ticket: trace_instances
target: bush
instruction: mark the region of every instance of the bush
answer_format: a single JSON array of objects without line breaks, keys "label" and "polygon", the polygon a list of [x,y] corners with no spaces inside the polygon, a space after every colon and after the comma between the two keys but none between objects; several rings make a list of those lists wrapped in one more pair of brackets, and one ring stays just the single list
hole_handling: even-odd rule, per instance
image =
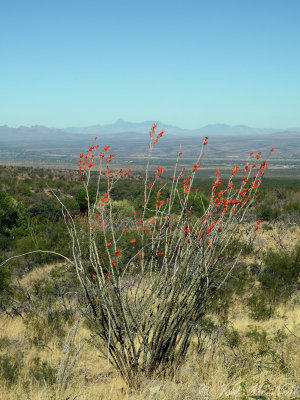
[{"label": "bush", "polygon": [[257,278],[260,284],[249,299],[248,304],[250,308],[251,315],[254,319],[261,320],[270,318],[274,313],[277,306],[282,302],[286,302],[295,291],[299,285],[298,280],[300,276],[300,246],[297,245],[292,252],[282,250],[276,251],[271,250],[267,251],[263,258],[264,266],[258,274]]},{"label": "bush", "polygon": [[[79,207],[81,213],[85,213],[88,209],[88,206],[86,198],[87,198],[87,194],[85,190],[82,188],[80,188],[77,192],[75,196],[75,200],[76,200]],[[91,204],[94,204],[96,199],[96,192],[97,192],[96,188],[89,188],[88,193],[88,194]]]},{"label": "bush", "polygon": [[[10,274],[8,268],[4,266],[5,267],[0,268],[0,295],[4,290],[8,290],[9,289],[10,279]],[[4,260],[0,257],[0,264],[2,260],[3,262]]]},{"label": "bush", "polygon": [[44,198],[41,202],[35,204],[28,208],[28,214],[30,218],[39,217],[39,218],[48,219],[54,219],[61,215],[61,209],[57,203],[54,199],[50,199],[47,197],[48,198]]},{"label": "bush", "polygon": [[267,203],[265,202],[256,208],[256,214],[257,218],[267,221],[271,221],[277,219],[281,213],[281,209],[275,206],[274,207],[274,203]]},{"label": "bush", "polygon": [[299,214],[300,214],[300,202],[291,202],[287,203],[284,207],[284,211],[291,213],[292,212]]},{"label": "bush", "polygon": [[7,386],[11,385],[17,382],[21,368],[22,361],[16,356],[4,355],[0,355],[0,377],[6,382]]},{"label": "bush", "polygon": [[300,274],[300,247],[298,244],[293,251],[274,251],[270,250],[265,254],[264,259],[265,268],[262,271],[259,277],[260,282],[263,290],[268,292],[275,303],[287,300],[297,287]]},{"label": "bush", "polygon": [[32,361],[31,369],[32,373],[38,382],[42,385],[47,384],[51,386],[53,386],[55,382],[56,374],[56,369],[49,365],[50,364],[46,361],[41,361],[40,357],[35,357]]},{"label": "bush", "polygon": [[57,221],[45,221],[38,218],[30,220],[30,227],[28,228],[30,232],[30,236],[26,236],[18,239],[15,244],[16,252],[22,254],[35,250],[42,250],[46,252],[42,253],[33,253],[19,260],[15,267],[15,271],[21,276],[26,270],[30,270],[37,266],[57,260],[61,260],[61,257],[50,252],[47,254],[47,250],[51,249],[51,250],[61,254],[70,255],[71,251],[69,244],[69,239],[66,233],[66,227],[64,221],[61,219]]},{"label": "bush", "polygon": [[[129,172],[122,169],[111,173],[110,163],[114,155],[104,155],[110,146],[106,146],[97,156],[98,145],[90,146],[86,154],[79,157],[79,165],[84,191],[80,191],[80,207],[86,209],[85,216],[78,216],[76,225],[72,220],[67,221],[73,247],[73,261],[80,281],[84,289],[90,309],[88,326],[97,332],[108,348],[111,362],[131,386],[137,386],[142,375],[150,377],[156,374],[171,373],[183,360],[189,347],[194,330],[215,306],[214,302],[236,265],[236,255],[241,253],[240,243],[230,255],[228,251],[247,208],[251,205],[267,164],[263,160],[252,177],[250,160],[244,167],[244,178],[239,187],[235,187],[234,178],[240,167],[234,166],[228,184],[222,187],[219,170],[213,185],[212,195],[209,201],[192,186],[207,141],[205,137],[200,156],[189,172],[179,167],[181,152],[179,152],[171,186],[161,182],[161,178],[164,168],[158,167],[154,177],[150,178],[148,169],[153,148],[164,132],[155,135],[155,125],[150,132],[149,161],[145,175],[144,187],[135,200],[136,207],[130,217],[116,218],[112,194],[120,179]],[[91,174],[95,160],[100,160],[99,177],[106,181],[106,191],[90,191]],[[138,273],[131,274],[134,267]],[[261,152],[255,158],[260,160]],[[260,220],[254,227],[259,228]],[[251,252],[251,247],[246,251]]]},{"label": "bush", "polygon": [[16,234],[22,235],[26,229],[25,209],[22,203],[17,202],[5,191],[0,191],[0,235],[8,237],[12,237]]}]

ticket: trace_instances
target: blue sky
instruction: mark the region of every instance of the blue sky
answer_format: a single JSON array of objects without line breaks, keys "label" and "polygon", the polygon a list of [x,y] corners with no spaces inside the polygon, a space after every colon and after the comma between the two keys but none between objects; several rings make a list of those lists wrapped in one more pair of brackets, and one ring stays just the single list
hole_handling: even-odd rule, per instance
[{"label": "blue sky", "polygon": [[119,117],[131,121],[156,120],[187,128],[197,128],[210,123],[244,124],[256,127],[287,127],[300,126],[300,0],[187,0],[183,1],[83,0],[0,0],[0,125],[18,126],[39,124],[60,127],[113,123]]}]

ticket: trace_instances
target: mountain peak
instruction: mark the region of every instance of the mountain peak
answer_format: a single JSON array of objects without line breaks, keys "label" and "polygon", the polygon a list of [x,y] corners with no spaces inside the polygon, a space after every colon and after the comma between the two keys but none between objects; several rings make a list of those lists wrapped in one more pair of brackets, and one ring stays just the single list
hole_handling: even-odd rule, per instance
[{"label": "mountain peak", "polygon": [[122,124],[126,122],[124,119],[120,118],[116,120],[115,124]]}]

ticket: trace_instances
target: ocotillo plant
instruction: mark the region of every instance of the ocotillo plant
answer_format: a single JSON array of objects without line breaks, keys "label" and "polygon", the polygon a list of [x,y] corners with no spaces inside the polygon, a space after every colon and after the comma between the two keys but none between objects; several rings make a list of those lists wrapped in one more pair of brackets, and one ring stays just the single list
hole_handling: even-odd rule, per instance
[{"label": "ocotillo plant", "polygon": [[[141,212],[133,211],[132,218],[115,216],[111,196],[111,192],[117,181],[131,171],[120,169],[114,171],[110,168],[114,154],[108,154],[109,145],[100,152],[97,137],[86,153],[79,155],[79,173],[86,192],[87,213],[74,219],[63,206],[64,215],[72,242],[73,260],[78,277],[83,288],[90,308],[90,325],[103,343],[98,348],[120,372],[124,379],[131,385],[138,385],[142,376],[148,377],[168,371],[183,361],[190,344],[194,327],[210,310],[210,305],[216,293],[230,275],[235,263],[229,266],[223,263],[222,257],[243,220],[246,210],[253,201],[265,170],[268,166],[265,160],[260,162],[261,151],[254,158],[252,152],[243,168],[235,166],[226,185],[221,181],[219,169],[213,183],[210,201],[200,218],[193,215],[193,202],[189,201],[191,196],[201,196],[197,188],[193,188],[194,179],[204,153],[208,138],[204,138],[198,159],[190,169],[178,168],[182,152],[178,152],[173,178],[166,197],[161,193],[167,193],[159,178],[165,169],[158,166],[152,179],[149,172],[152,151],[165,132],[156,133],[155,123],[149,134],[149,153],[144,182],[144,203]],[[91,170],[98,167],[98,181],[96,199],[93,203],[89,197],[89,186],[91,179]],[[105,193],[99,193],[101,179],[106,180],[107,186]],[[236,187],[234,178],[240,169],[242,175],[240,184]],[[180,202],[180,213],[173,214],[174,204]],[[258,220],[252,228],[250,234],[261,225]],[[80,222],[84,221],[85,228],[81,228]]]}]

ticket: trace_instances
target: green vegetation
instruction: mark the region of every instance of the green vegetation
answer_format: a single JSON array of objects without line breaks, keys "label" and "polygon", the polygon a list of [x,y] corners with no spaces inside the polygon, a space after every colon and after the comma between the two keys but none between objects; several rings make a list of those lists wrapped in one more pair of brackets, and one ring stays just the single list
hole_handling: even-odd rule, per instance
[{"label": "green vegetation", "polygon": [[[51,249],[68,256],[70,249],[65,224],[62,218],[61,207],[46,186],[50,187],[61,199],[73,216],[87,211],[87,202],[77,172],[67,171],[4,167],[0,175],[0,256],[4,259],[13,254],[19,254],[38,249],[45,250]],[[296,181],[265,179],[259,191],[257,202],[254,207],[250,208],[248,218],[252,220],[261,219],[269,223],[288,218],[292,223],[298,223],[300,216],[300,182]],[[142,208],[143,200],[143,175],[134,175],[134,177],[119,181],[110,193],[113,201],[113,212],[126,217],[130,217],[135,209],[139,215]],[[55,257],[44,254],[34,254],[16,262],[13,269],[1,268],[0,285],[1,290],[8,285],[10,275],[15,271],[20,276],[25,272],[43,263],[55,261]],[[203,207],[207,207],[211,188],[211,181],[196,180],[194,186],[199,187],[203,195],[191,194],[188,205],[196,216],[203,214]],[[161,197],[168,198],[171,180],[165,179]],[[288,259],[288,255],[279,258],[277,254],[270,253],[264,257],[266,265],[273,258],[279,260]],[[89,189],[91,202],[95,201],[96,185],[95,178],[92,177],[91,188]],[[228,254],[237,254],[241,244],[237,241],[233,241]],[[176,214],[180,209],[180,201],[178,196],[174,203],[172,211]],[[244,254],[251,253],[251,244],[242,250]],[[107,184],[101,184],[100,192],[104,193]],[[153,203],[155,194],[150,198]],[[270,225],[265,225],[266,229],[270,229]],[[259,281],[265,278],[258,276]],[[264,276],[268,273],[265,269]],[[266,287],[267,283],[261,283]]]},{"label": "green vegetation", "polygon": [[[262,382],[259,395],[248,382],[255,382],[256,376],[279,376],[294,379],[297,367],[293,358],[293,354],[297,341],[285,327],[269,331],[265,326],[271,318],[275,318],[281,307],[299,306],[300,244],[277,242],[274,247],[266,247],[257,251],[257,242],[244,243],[243,235],[236,234],[220,260],[226,268],[213,278],[218,282],[225,278],[237,254],[242,255],[226,282],[214,297],[210,305],[210,313],[195,324],[194,333],[197,343],[195,347],[200,364],[195,361],[190,368],[199,377],[205,377],[205,354],[209,354],[210,360],[209,368],[215,368],[224,361],[224,379],[240,381],[240,399],[259,398],[269,400],[275,399],[269,381]],[[52,394],[57,388],[56,377],[59,363],[40,355],[55,345],[56,351],[62,353],[71,328],[78,317],[78,303],[83,308],[86,304],[83,290],[70,265],[63,263],[59,256],[45,253],[35,253],[12,261],[0,269],[0,313],[11,321],[21,317],[24,335],[22,343],[0,332],[0,380],[7,388],[24,380],[24,391],[28,384],[46,386]],[[3,168],[0,179],[0,261],[13,255],[38,250],[52,250],[71,258],[72,251],[66,225],[61,212],[61,207],[48,188],[53,189],[75,218],[82,243],[82,261],[88,264],[89,244],[85,241],[89,228],[84,221],[84,215],[88,212],[86,197],[77,174],[69,171],[56,171],[10,168]],[[257,219],[261,219],[263,228],[258,230],[271,237],[278,231],[278,223],[298,228],[300,219],[300,181],[275,181],[266,179],[259,190],[257,202],[247,210],[246,220],[252,225]],[[135,212],[141,218],[144,198],[143,175],[135,175],[117,183],[111,192],[112,212],[115,217],[116,229],[120,230],[120,218],[127,225]],[[192,192],[186,208],[193,211],[193,219],[199,217],[207,207],[211,189],[211,181],[195,181],[194,187],[199,188],[199,193]],[[119,255],[120,273],[124,272],[123,266],[130,263],[136,250],[141,246],[140,238],[135,235],[134,226],[128,225],[128,235],[117,243],[123,250]],[[109,264],[109,259],[106,243],[113,240],[108,231],[95,230],[95,239],[104,264]],[[234,325],[232,315],[238,304],[250,322],[243,328]],[[139,269],[135,258],[127,272],[127,287],[132,287]],[[161,198],[168,198],[172,182],[169,178],[160,178]],[[180,199],[184,193],[181,188],[172,206],[172,214],[179,215],[181,208]],[[95,203],[96,189],[96,177],[92,176],[89,194],[91,203]],[[96,329],[89,318],[85,318],[83,325],[84,329]],[[94,270],[89,268],[89,285],[94,286]],[[150,248],[145,250],[144,258],[150,260],[152,256]],[[104,193],[108,187],[101,183],[100,194]],[[33,354],[27,361],[25,355],[29,351]],[[155,203],[155,194],[151,194],[150,202]],[[133,239],[137,239],[131,246],[125,245]],[[163,261],[158,261],[157,267],[162,269]],[[188,363],[193,356],[191,351],[188,355]],[[152,218],[150,210],[145,218]],[[110,270],[103,270],[109,277]],[[219,397],[228,400],[235,397]],[[28,368],[24,367],[25,358]]]},{"label": "green vegetation", "polygon": [[299,287],[300,267],[300,245],[297,245],[292,251],[280,250],[275,251],[271,250],[266,251],[263,257],[263,268],[257,272],[257,280],[260,284],[254,290],[248,301],[249,307],[251,311],[251,316],[257,320],[270,318],[274,313],[279,304],[287,302]]}]

